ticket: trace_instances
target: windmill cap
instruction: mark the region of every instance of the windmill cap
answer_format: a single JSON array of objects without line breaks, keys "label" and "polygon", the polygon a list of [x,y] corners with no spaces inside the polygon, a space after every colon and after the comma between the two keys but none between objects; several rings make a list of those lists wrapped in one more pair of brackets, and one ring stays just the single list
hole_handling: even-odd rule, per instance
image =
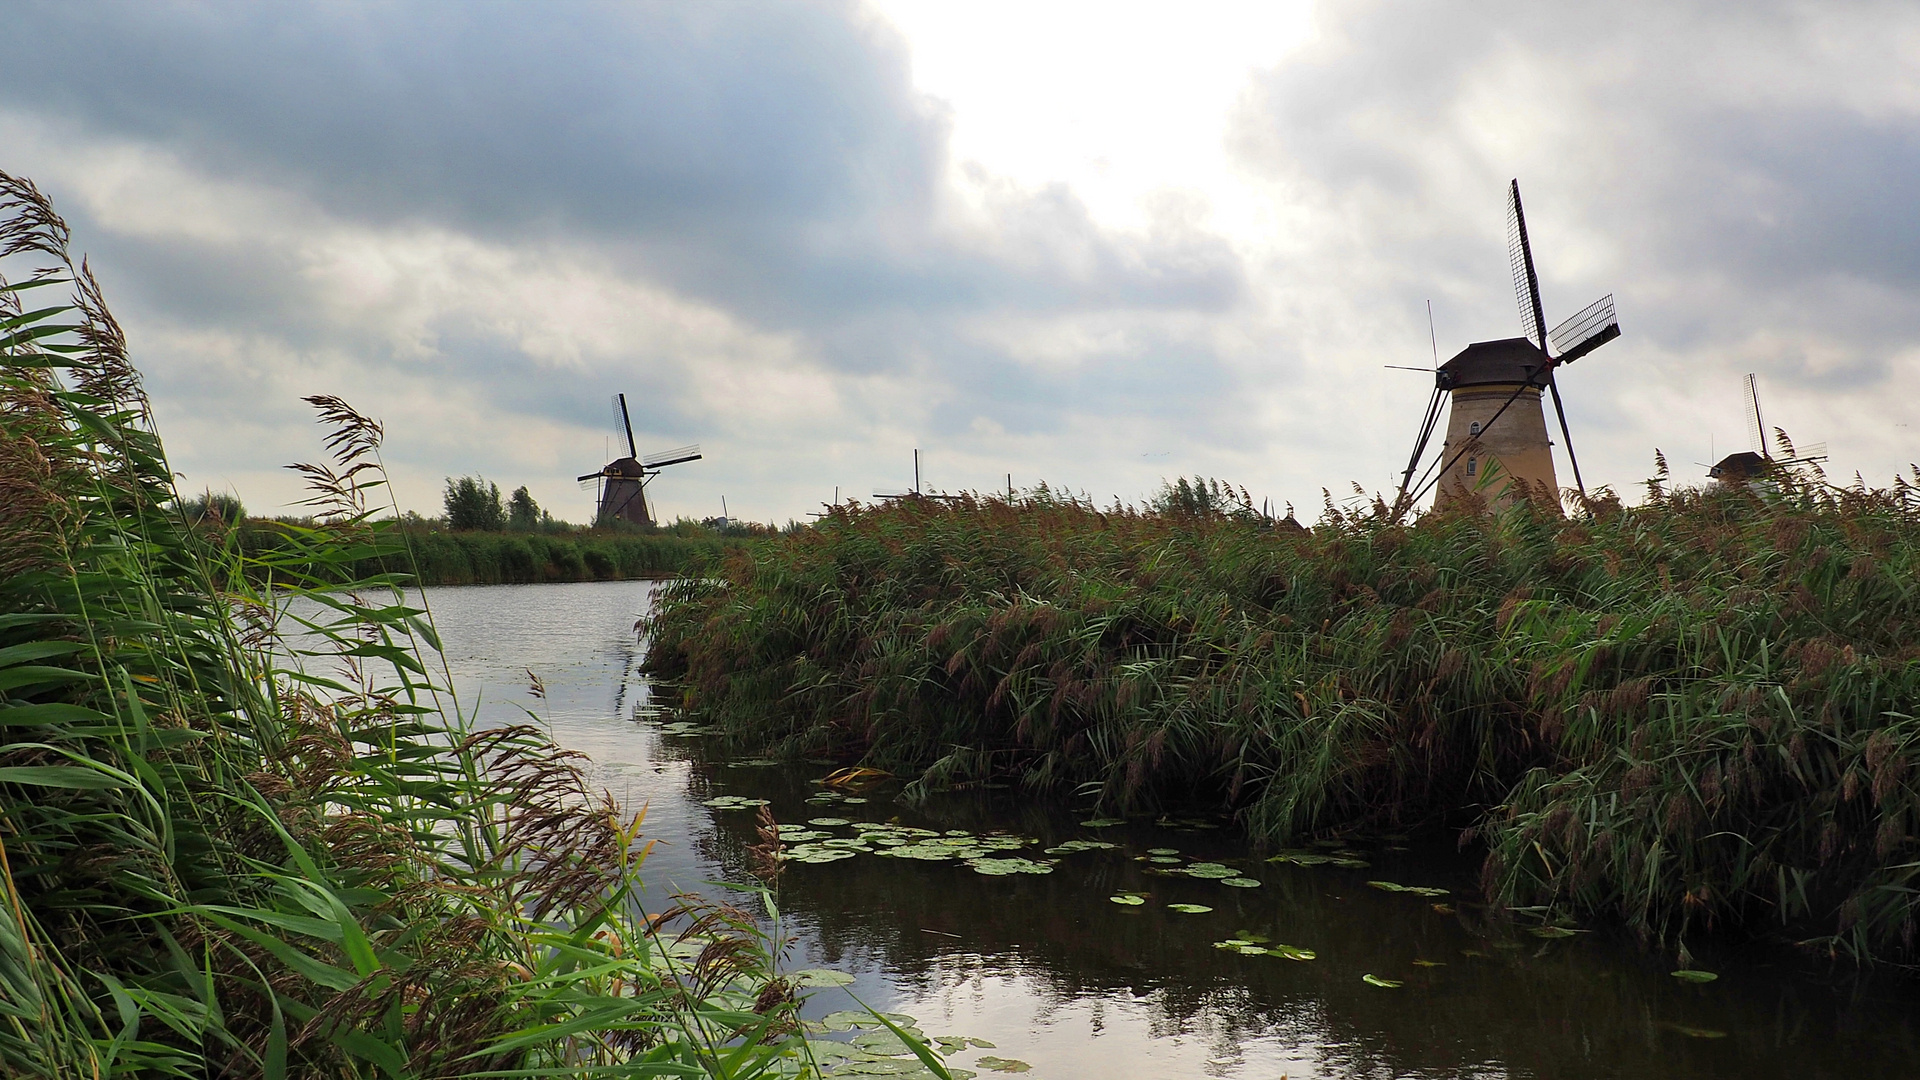
[{"label": "windmill cap", "polygon": [[1772,463],[1761,455],[1750,452],[1738,452],[1727,456],[1710,468],[1708,476],[1717,479],[1748,479],[1761,475],[1771,467]]},{"label": "windmill cap", "polygon": [[643,467],[639,461],[631,457],[624,457],[609,464],[604,471],[609,475],[624,477],[638,478],[644,475]]},{"label": "windmill cap", "polygon": [[1528,338],[1518,337],[1471,344],[1439,368],[1436,374],[1437,384],[1443,390],[1482,385],[1509,385],[1526,383],[1545,365],[1545,357],[1541,349]]}]

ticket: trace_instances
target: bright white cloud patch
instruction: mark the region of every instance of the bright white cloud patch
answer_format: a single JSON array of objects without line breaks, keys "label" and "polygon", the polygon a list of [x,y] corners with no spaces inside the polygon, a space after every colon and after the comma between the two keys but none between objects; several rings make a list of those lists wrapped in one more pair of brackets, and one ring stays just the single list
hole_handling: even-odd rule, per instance
[{"label": "bright white cloud patch", "polygon": [[1339,4],[880,4],[867,6],[285,8],[271,19],[244,5],[200,10],[67,5],[31,22],[0,77],[0,168],[38,180],[68,213],[132,336],[177,465],[193,484],[233,485],[256,510],[297,497],[281,465],[319,452],[300,394],[338,392],[389,421],[388,457],[405,506],[434,511],[442,477],[478,471],[578,520],[590,504],[571,482],[607,453],[609,394],[629,393],[644,449],[700,441],[709,456],[659,482],[666,512],[796,518],[826,499],[908,484],[915,445],[939,487],[1047,481],[1104,498],[1137,499],[1175,473],[1219,474],[1311,514],[1321,490],[1392,484],[1428,391],[1420,375],[1382,367],[1430,362],[1425,302],[1432,299],[1442,358],[1471,341],[1519,333],[1507,275],[1501,198],[1508,177],[1523,180],[1551,321],[1613,291],[1626,336],[1566,371],[1562,382],[1588,481],[1631,487],[1660,445],[1679,468],[1745,443],[1738,375],[1759,371],[1771,421],[1831,446],[1837,470],[1883,481],[1913,458],[1920,302],[1920,216],[1906,190],[1920,159],[1920,20],[1910,6]]}]

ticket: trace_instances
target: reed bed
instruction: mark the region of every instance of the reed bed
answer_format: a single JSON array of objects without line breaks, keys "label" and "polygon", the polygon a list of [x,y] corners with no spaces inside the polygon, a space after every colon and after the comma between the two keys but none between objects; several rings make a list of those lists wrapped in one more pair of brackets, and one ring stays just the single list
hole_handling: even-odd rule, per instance
[{"label": "reed bed", "polygon": [[726,558],[708,577],[670,585],[651,627],[649,666],[736,744],[762,752],[821,754],[916,776],[911,792],[997,781],[1094,799],[1115,812],[1204,807],[1231,813],[1264,844],[1360,826],[1443,827],[1482,847],[1487,898],[1513,908],[1551,907],[1612,920],[1683,951],[1690,934],[1725,927],[1785,935],[1833,955],[1903,964],[1914,962],[1920,735],[1920,500],[1903,478],[1888,490],[1836,489],[1812,477],[1742,491],[1669,490],[1661,476],[1637,507],[1604,492],[1568,519],[1523,502],[1500,514],[1436,513],[1399,525],[1379,506],[1327,510],[1316,527],[1273,526],[1243,507],[1101,510],[1042,490],[1014,499],[906,500],[834,511],[815,528]]},{"label": "reed bed", "polygon": [[[406,527],[401,552],[396,556],[362,558],[339,570],[342,582],[356,580],[404,570],[424,585],[508,584],[648,579],[681,575],[697,569],[726,550],[752,541],[732,538],[679,536],[666,533],[603,533],[459,532]],[[245,553],[258,559],[297,545],[298,525],[271,521],[248,521],[239,531],[238,542]]]},{"label": "reed bed", "polygon": [[315,520],[265,552],[186,520],[124,340],[88,270],[68,257],[66,226],[32,184],[0,173],[0,259],[40,268],[0,287],[0,1073],[12,1077],[812,1076],[789,985],[775,973],[782,937],[735,910],[683,897],[649,916],[636,895],[646,848],[639,818],[625,816],[534,726],[476,730],[457,711],[427,613],[404,599],[401,573],[355,578],[365,560],[401,560],[404,537],[373,516],[383,485],[379,425],[332,398],[311,398],[327,427],[329,458],[298,467],[310,482]]}]

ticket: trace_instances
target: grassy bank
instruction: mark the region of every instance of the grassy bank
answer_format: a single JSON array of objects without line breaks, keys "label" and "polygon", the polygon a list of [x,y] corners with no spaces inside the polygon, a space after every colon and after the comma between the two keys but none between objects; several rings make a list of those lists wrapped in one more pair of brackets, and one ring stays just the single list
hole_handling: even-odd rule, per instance
[{"label": "grassy bank", "polygon": [[[667,533],[582,531],[553,533],[456,531],[405,527],[395,531],[398,554],[364,555],[341,569],[349,580],[405,569],[427,585],[453,585],[625,580],[678,576],[696,570],[727,550],[758,541],[737,538],[680,536]],[[237,541],[245,554],[265,566],[281,552],[299,550],[303,526],[256,520],[245,523],[237,532]]]},{"label": "grassy bank", "polygon": [[[782,937],[737,911],[684,897],[649,915],[636,889],[647,848],[641,828],[534,727],[477,730],[458,712],[427,612],[406,605],[393,574],[355,579],[360,567],[403,559],[403,538],[372,509],[384,486],[379,426],[333,399],[316,398],[332,456],[306,467],[317,523],[268,551],[221,543],[187,522],[126,345],[90,278],[67,257],[65,225],[31,186],[0,173],[0,250],[39,270],[0,289],[0,1076],[659,1077],[818,1075],[794,1022],[794,987],[777,973]],[[286,629],[304,633],[297,656],[279,638]]]},{"label": "grassy bank", "polygon": [[1313,530],[1269,529],[1249,515],[1107,512],[1057,498],[895,503],[837,513],[806,533],[729,556],[713,579],[676,584],[656,619],[650,664],[737,743],[917,772],[923,789],[1006,777],[1037,790],[1096,795],[1111,810],[1202,804],[1234,812],[1256,839],[1277,843],[1356,824],[1445,825],[1484,845],[1486,894],[1511,906],[1554,904],[1682,945],[1689,932],[1730,925],[1784,934],[1853,957],[1913,961],[1920,821],[1920,519],[1910,487],[1881,492],[1790,485],[1780,494],[1661,492],[1640,508],[1606,498],[1572,521],[1521,506],[1497,517],[1429,515],[1410,527],[1334,510]]}]

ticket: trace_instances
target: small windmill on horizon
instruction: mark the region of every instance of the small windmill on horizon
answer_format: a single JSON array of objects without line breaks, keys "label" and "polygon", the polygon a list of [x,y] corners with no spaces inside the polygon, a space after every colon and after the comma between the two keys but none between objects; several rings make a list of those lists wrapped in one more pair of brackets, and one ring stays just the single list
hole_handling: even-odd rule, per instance
[{"label": "small windmill on horizon", "polygon": [[1779,469],[1810,465],[1827,459],[1825,442],[1802,449],[1795,447],[1783,429],[1775,428],[1775,436],[1781,456],[1777,458],[1768,453],[1768,440],[1758,392],[1756,374],[1748,373],[1743,378],[1742,386],[1750,427],[1750,451],[1729,454],[1710,467],[1707,475],[1726,486],[1738,486],[1763,477]]},{"label": "small windmill on horizon", "polygon": [[576,477],[579,483],[595,482],[597,486],[595,526],[604,527],[616,521],[623,521],[642,526],[654,525],[645,494],[646,485],[667,466],[701,459],[700,447],[695,444],[657,453],[642,459],[638,455],[624,393],[616,395],[617,414],[629,449],[628,456],[614,460],[598,471]]},{"label": "small windmill on horizon", "polygon": [[[1558,488],[1542,403],[1543,393],[1551,395],[1577,489],[1585,492],[1554,370],[1582,357],[1621,334],[1611,293],[1547,331],[1517,178],[1510,183],[1508,205],[1510,260],[1525,336],[1472,343],[1435,371],[1435,387],[1392,509],[1397,518],[1430,491],[1436,491],[1435,507],[1443,506],[1482,487],[1494,468],[1498,487],[1486,493],[1492,505],[1501,505],[1540,491],[1552,493],[1551,505],[1558,509]],[[1415,479],[1444,405],[1448,405],[1448,427],[1438,457]]]}]

